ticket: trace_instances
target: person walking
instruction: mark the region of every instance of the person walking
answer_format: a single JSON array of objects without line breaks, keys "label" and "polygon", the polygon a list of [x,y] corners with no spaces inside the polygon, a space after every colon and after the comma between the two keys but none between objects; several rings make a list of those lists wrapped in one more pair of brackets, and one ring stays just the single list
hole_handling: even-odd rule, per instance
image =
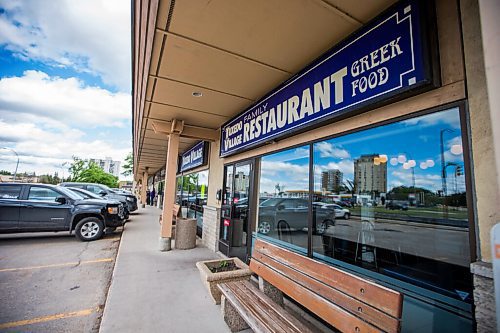
[{"label": "person walking", "polygon": [[146,204],[149,205],[150,205],[150,193],[149,188],[146,192]]},{"label": "person walking", "polygon": [[154,206],[154,202],[156,195],[155,189],[154,186],[151,192],[151,197],[150,202],[152,206]]}]

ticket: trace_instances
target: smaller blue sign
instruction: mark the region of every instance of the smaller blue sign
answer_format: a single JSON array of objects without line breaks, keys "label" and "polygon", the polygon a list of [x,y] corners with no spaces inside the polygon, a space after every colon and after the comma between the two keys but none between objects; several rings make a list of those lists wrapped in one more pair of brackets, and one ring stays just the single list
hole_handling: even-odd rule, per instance
[{"label": "smaller blue sign", "polygon": [[208,146],[205,141],[201,141],[191,148],[182,154],[181,158],[180,156],[179,172],[184,172],[203,165],[207,164],[207,158]]}]

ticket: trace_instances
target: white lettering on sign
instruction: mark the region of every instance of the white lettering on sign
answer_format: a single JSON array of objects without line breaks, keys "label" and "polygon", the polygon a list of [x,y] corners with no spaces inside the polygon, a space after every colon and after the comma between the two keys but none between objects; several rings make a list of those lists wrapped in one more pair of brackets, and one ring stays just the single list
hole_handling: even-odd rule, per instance
[{"label": "white lettering on sign", "polygon": [[359,76],[361,77],[351,82],[352,92],[353,97],[357,95],[357,93],[364,93],[368,90],[384,84],[389,80],[389,72],[387,67],[382,67],[365,75],[361,76],[360,75],[371,70],[373,70],[377,67],[393,58],[402,54],[403,52],[399,44],[401,37],[399,37],[355,61],[351,66],[351,74],[354,79]]},{"label": "white lettering on sign", "polygon": [[[344,67],[331,75],[314,84],[312,88],[305,88],[300,95],[295,95],[269,109],[267,103],[248,114],[244,118],[245,123],[241,126],[241,122],[235,124],[227,128],[224,144],[226,149],[234,146],[238,144],[254,140],[266,134],[293,124],[307,117],[313,116],[316,113],[331,107],[331,85],[334,84],[334,103],[338,104],[343,102],[344,98],[343,80],[348,73],[348,68]],[[243,134],[236,135],[239,131],[243,125]]]}]

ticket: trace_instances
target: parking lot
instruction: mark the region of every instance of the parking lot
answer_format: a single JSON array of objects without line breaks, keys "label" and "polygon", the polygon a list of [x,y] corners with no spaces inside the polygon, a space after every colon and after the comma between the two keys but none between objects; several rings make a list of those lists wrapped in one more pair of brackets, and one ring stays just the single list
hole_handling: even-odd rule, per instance
[{"label": "parking lot", "polygon": [[49,233],[0,235],[0,332],[98,332],[121,236],[121,227],[113,233],[106,235],[101,239],[93,242],[82,242],[66,233]]}]

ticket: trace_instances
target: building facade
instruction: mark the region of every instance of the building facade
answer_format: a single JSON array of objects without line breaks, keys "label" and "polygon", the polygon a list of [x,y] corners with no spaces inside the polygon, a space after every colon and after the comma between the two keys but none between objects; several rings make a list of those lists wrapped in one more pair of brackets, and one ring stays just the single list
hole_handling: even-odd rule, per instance
[{"label": "building facade", "polygon": [[336,169],[332,169],[334,170],[323,171],[321,175],[322,192],[323,191],[336,192],[338,193],[343,185],[343,174],[340,170]]},{"label": "building facade", "polygon": [[111,157],[107,157],[104,159],[89,159],[89,161],[94,163],[98,165],[102,170],[115,176],[118,177],[120,176],[120,169],[121,161],[113,161]]},{"label": "building facade", "polygon": [[387,161],[381,162],[378,154],[374,154],[370,155],[363,155],[359,158],[354,160],[354,192],[358,194],[375,193],[381,194],[387,192]]},{"label": "building facade", "polygon": [[[239,3],[216,1],[203,5],[196,2],[135,1],[134,36],[134,180],[145,183],[148,177],[165,167],[165,201],[161,239],[168,243],[170,236],[168,219],[180,187],[197,199],[203,186],[175,185],[179,178],[204,171],[208,185],[202,203],[202,239],[205,246],[226,255],[251,260],[253,238],[263,238],[282,247],[356,275],[370,279],[404,294],[402,332],[492,332],[495,326],[490,230],[499,219],[498,177],[493,177],[497,166],[490,100],[483,37],[495,31],[480,14],[481,0],[440,0],[432,1],[376,1],[358,5],[349,1],[290,1]],[[315,196],[324,195],[328,170],[339,170],[349,195],[358,197],[349,208],[350,218],[337,224],[333,235],[317,234],[314,228],[318,216],[312,203]],[[179,156],[189,162],[200,141],[207,141],[206,164],[184,171],[179,170]],[[369,261],[357,254],[365,239],[369,239],[374,254]],[[384,192],[391,201],[379,200]]]}]

